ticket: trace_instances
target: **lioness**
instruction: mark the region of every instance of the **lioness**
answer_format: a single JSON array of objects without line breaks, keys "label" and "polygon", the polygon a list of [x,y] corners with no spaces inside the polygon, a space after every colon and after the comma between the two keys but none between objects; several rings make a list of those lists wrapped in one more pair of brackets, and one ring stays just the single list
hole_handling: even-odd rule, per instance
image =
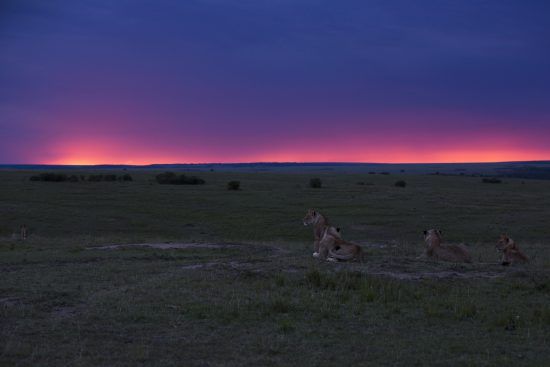
[{"label": "lioness", "polygon": [[528,263],[529,259],[519,248],[514,241],[506,235],[502,234],[499,239],[496,246],[497,250],[503,253],[501,264],[506,266],[515,263]]},{"label": "lioness", "polygon": [[314,238],[313,249],[314,250],[313,254],[314,258],[319,256],[319,248],[320,242],[325,233],[326,229],[330,226],[327,218],[318,212],[313,209],[309,209],[306,214],[303,220],[304,226],[313,225],[313,234]]},{"label": "lioness", "polygon": [[360,246],[356,244],[348,242],[342,239],[339,228],[329,227],[326,230],[324,235],[320,242],[320,251],[319,256],[330,261],[335,261],[340,260],[344,261],[355,260],[362,260],[362,250]]},{"label": "lioness", "polygon": [[441,230],[431,229],[424,232],[424,237],[427,247],[426,252],[422,255],[425,257],[430,257],[438,260],[454,262],[462,262],[471,263],[471,257],[467,249],[464,245],[442,245],[442,234]]}]

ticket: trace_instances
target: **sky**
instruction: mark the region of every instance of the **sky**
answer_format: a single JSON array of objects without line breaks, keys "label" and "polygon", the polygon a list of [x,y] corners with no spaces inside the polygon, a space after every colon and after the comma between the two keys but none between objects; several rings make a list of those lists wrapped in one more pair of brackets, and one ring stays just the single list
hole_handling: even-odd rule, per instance
[{"label": "sky", "polygon": [[227,162],[465,162],[550,160],[550,2],[541,0],[113,0],[0,0],[0,164],[132,164]]}]

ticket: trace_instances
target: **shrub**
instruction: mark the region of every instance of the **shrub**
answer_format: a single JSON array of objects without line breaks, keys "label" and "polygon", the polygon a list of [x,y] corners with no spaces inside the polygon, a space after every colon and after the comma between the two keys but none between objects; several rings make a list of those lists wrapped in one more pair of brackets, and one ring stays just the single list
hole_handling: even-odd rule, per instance
[{"label": "shrub", "polygon": [[170,184],[174,183],[177,179],[177,175],[175,173],[171,172],[166,172],[164,173],[163,173],[156,175],[156,181],[160,184]]},{"label": "shrub", "polygon": [[395,181],[395,186],[398,187],[404,187],[402,188],[406,187],[406,182],[404,180],[400,180],[396,182]]},{"label": "shrub", "polygon": [[[61,182],[72,182],[87,181],[91,182],[110,181],[122,180],[127,181],[132,181],[131,177],[127,174],[121,177],[113,174],[101,175],[103,174],[92,174],[87,177],[87,179],[85,175],[71,175],[56,173],[41,173],[41,174],[29,177],[31,181],[38,181]],[[129,179],[126,177],[128,175]]]},{"label": "shrub", "polygon": [[320,178],[312,178],[311,180],[310,178],[309,186],[312,188],[321,188],[322,186],[322,182]]},{"label": "shrub", "polygon": [[98,182],[103,181],[103,175],[89,175],[88,177],[88,181],[91,182]]},{"label": "shrub", "polygon": [[231,181],[227,183],[227,189],[230,190],[240,190],[240,182],[238,181]]},{"label": "shrub", "polygon": [[180,185],[184,184],[191,185],[198,185],[206,183],[204,180],[198,177],[194,176],[190,176],[188,177],[184,174],[179,175],[179,176],[172,172],[165,172],[156,176],[156,179],[159,184],[175,184]]},{"label": "shrub", "polygon": [[54,173],[42,173],[37,176],[33,176],[29,179],[32,181],[37,181],[56,182],[63,182],[68,180],[68,176],[66,174]]},{"label": "shrub", "polygon": [[495,184],[498,183],[502,183],[502,181],[500,179],[496,178],[483,178],[482,181],[484,183],[491,183]]},{"label": "shrub", "polygon": [[186,175],[181,175],[181,176],[183,179],[184,177],[183,182],[184,184],[199,185],[199,184],[201,185],[205,183],[205,180],[202,179],[196,176],[191,176],[187,178],[184,178],[185,176]]},{"label": "shrub", "polygon": [[123,175],[122,178],[123,181],[133,181],[133,179],[131,175],[126,173],[126,174]]}]

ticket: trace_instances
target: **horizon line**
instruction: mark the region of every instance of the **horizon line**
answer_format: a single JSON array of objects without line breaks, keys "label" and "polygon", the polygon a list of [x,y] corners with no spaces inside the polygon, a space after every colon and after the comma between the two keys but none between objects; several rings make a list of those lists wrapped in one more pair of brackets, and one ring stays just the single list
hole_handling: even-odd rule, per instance
[{"label": "horizon line", "polygon": [[239,162],[199,162],[177,163],[160,163],[142,164],[120,163],[77,164],[66,164],[30,163],[0,163],[0,166],[55,166],[78,167],[118,166],[143,167],[169,165],[230,165],[247,164],[251,165],[256,164],[323,164],[327,165],[336,164],[361,165],[369,164],[402,165],[416,165],[423,164],[427,165],[444,164],[494,164],[517,163],[543,163],[550,162],[550,160],[518,160],[516,161],[476,161],[454,162],[350,162],[340,161],[336,162],[314,161],[261,161]]}]

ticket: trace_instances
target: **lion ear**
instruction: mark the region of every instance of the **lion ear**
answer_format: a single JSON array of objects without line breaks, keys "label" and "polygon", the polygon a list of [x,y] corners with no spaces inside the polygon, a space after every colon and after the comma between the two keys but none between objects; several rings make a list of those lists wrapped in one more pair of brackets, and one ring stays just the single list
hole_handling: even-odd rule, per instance
[{"label": "lion ear", "polygon": [[337,227],[336,230],[338,232],[342,231],[341,230],[341,228]]},{"label": "lion ear", "polygon": [[440,230],[438,230],[438,232],[441,236],[442,235],[442,231]]},{"label": "lion ear", "polygon": [[312,214],[315,215],[316,215],[316,211],[314,210],[312,210]]},{"label": "lion ear", "polygon": [[424,235],[427,235],[427,231],[425,229],[423,232]]}]

